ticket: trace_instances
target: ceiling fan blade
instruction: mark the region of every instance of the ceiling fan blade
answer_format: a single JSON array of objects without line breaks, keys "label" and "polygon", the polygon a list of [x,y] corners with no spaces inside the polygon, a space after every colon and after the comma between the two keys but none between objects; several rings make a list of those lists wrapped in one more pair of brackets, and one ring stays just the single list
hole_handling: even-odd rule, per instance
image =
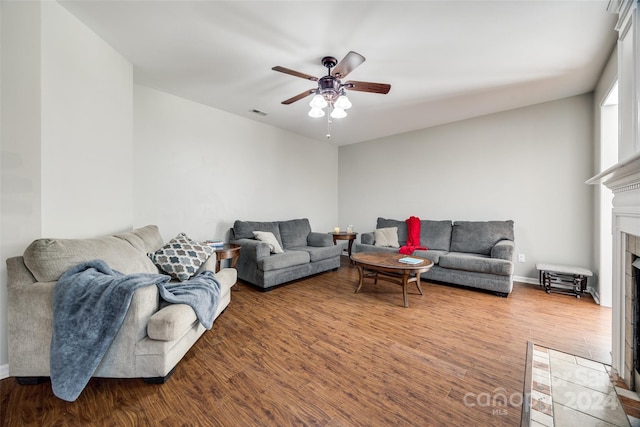
[{"label": "ceiling fan blade", "polygon": [[272,67],[272,70],[280,72],[298,77],[309,80],[314,81],[318,81],[317,77],[313,76],[293,70],[284,67],[278,66],[274,66],[276,67]]},{"label": "ceiling fan blade", "polygon": [[302,99],[316,92],[316,89],[310,89],[299,94],[282,102],[282,104],[288,105],[292,103]]},{"label": "ceiling fan blade", "polygon": [[341,79],[346,77],[348,74],[365,61],[365,57],[353,51],[350,51],[332,70],[332,75],[333,75]]},{"label": "ceiling fan blade", "polygon": [[344,87],[349,90],[367,92],[383,94],[386,94],[390,91],[391,85],[387,84],[369,82],[355,81],[349,81],[344,83]]}]

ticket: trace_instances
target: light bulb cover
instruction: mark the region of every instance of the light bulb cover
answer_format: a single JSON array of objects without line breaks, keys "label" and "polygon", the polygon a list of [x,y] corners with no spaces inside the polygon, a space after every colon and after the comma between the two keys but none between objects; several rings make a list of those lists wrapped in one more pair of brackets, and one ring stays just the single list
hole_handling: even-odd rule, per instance
[{"label": "light bulb cover", "polygon": [[352,104],[346,95],[345,96],[344,94],[339,96],[334,105],[336,109],[337,108],[344,110],[348,109],[352,107]]},{"label": "light bulb cover", "polygon": [[331,113],[330,116],[337,119],[346,117],[347,115],[346,111],[344,109],[335,107]]},{"label": "light bulb cover", "polygon": [[320,94],[316,94],[312,99],[309,104],[310,107],[315,108],[321,108],[319,109],[325,108],[328,104],[324,97]]},{"label": "light bulb cover", "polygon": [[325,112],[320,108],[316,107],[312,107],[308,114],[310,117],[317,118],[323,117],[325,114]]}]

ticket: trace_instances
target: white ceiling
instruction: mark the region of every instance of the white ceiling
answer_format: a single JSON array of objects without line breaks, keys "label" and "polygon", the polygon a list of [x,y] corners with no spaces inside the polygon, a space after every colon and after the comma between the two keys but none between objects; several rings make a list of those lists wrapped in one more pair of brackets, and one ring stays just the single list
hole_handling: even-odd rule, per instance
[{"label": "white ceiling", "polygon": [[[615,43],[615,16],[606,11],[607,0],[395,1],[93,1],[61,1],[61,4],[134,64],[134,82],[318,140],[325,140],[327,120],[307,117],[309,97],[288,106],[280,102],[313,87],[316,83],[270,70],[277,65],[320,77],[326,73],[320,58],[333,55],[340,60],[352,49],[368,59],[345,79],[389,83],[392,87],[388,95],[348,91],[353,106],[345,119],[333,119],[331,144],[344,145],[592,91]],[[268,114],[263,117],[252,112],[254,108]]]}]

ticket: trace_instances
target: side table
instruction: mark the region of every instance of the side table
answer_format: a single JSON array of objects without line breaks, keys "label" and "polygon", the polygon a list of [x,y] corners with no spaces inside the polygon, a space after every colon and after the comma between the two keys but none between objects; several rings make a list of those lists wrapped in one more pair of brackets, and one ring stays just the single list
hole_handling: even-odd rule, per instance
[{"label": "side table", "polygon": [[350,259],[351,257],[353,241],[356,239],[358,233],[354,232],[349,233],[349,232],[331,232],[328,234],[332,234],[334,246],[335,245],[337,244],[337,240],[347,240],[348,242],[348,253]]},{"label": "side table", "polygon": [[235,268],[239,257],[241,246],[237,244],[225,244],[221,247],[215,248],[216,264],[216,272],[220,271],[221,265],[221,260],[231,259],[231,267]]}]

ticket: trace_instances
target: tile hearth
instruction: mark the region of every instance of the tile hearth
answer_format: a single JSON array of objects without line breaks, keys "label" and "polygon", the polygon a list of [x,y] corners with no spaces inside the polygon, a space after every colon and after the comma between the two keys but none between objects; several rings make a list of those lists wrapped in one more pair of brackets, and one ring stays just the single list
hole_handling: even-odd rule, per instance
[{"label": "tile hearth", "polygon": [[534,344],[531,372],[531,406],[530,425],[537,427],[543,426],[554,427],[625,426],[640,426],[640,404],[640,400],[635,392],[628,391],[613,369],[608,365],[540,346]]}]

